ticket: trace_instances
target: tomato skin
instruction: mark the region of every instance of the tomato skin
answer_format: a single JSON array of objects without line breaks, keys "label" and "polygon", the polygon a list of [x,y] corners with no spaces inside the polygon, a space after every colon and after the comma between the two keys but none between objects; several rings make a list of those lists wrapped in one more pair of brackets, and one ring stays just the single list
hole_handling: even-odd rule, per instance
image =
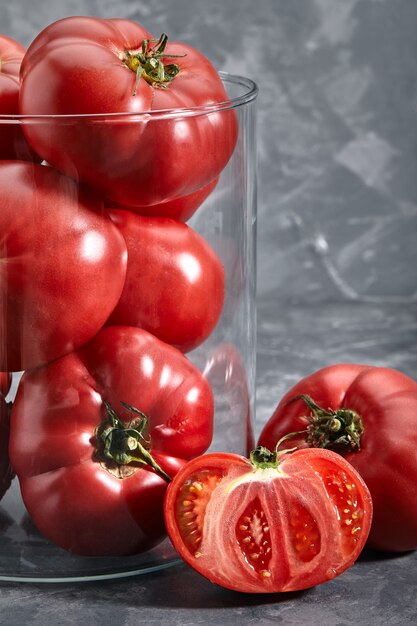
[{"label": "tomato skin", "polygon": [[127,257],[124,240],[102,208],[102,202],[92,193],[79,187],[77,183],[49,167],[18,161],[2,161],[0,165],[0,195],[1,199],[0,228],[2,235],[0,274],[0,285],[7,303],[0,315],[0,370],[19,371],[43,364],[75,348],[89,340],[102,326],[120,297],[125,277]]},{"label": "tomato skin", "polygon": [[[207,198],[217,185],[218,177],[207,185],[188,195],[177,198],[166,202],[148,206],[129,206],[117,205],[118,208],[132,211],[140,215],[151,217],[166,217],[186,222],[189,220],[199,207]],[[115,203],[108,203],[110,209],[116,207]]]},{"label": "tomato skin", "polygon": [[12,380],[12,376],[11,373],[7,372],[0,372],[0,394],[4,396],[4,398],[7,394],[10,388]]},{"label": "tomato skin", "polygon": [[116,477],[104,468],[95,455],[95,429],[105,416],[104,400],[109,403],[124,422],[132,421],[132,413],[122,407],[120,399],[142,411],[148,416],[152,456],[168,474],[172,475],[190,458],[208,447],[212,436],[213,401],[209,385],[195,367],[176,349],[163,343],[145,331],[127,327],[109,327],[102,330],[86,345],[44,367],[25,372],[20,382],[11,416],[10,457],[18,477],[24,502],[35,524],[44,535],[65,549],[81,554],[129,554],[146,550],[164,537],[163,502],[167,482],[149,468],[139,466],[136,472],[125,478]]},{"label": "tomato skin", "polygon": [[[122,117],[103,120],[78,120],[72,124],[26,125],[25,132],[29,142],[47,162],[71,176],[78,177],[101,191],[113,201],[123,205],[142,206],[158,204],[191,194],[207,185],[220,174],[232,154],[237,138],[237,122],[234,110],[225,108],[205,115],[162,117],[151,120],[149,116],[138,117],[129,122]],[[141,26],[130,21],[87,17],[69,17],[52,24],[39,34],[26,53],[21,74],[20,111],[24,114],[45,114],[50,115],[73,114],[141,113],[203,106],[228,100],[228,96],[214,67],[202,54],[185,44],[167,43],[166,54],[181,55],[174,60],[181,70],[165,88],[153,87],[141,78],[135,88],[136,74],[122,61],[126,52],[139,50],[143,41],[154,37]],[[171,64],[169,56],[163,60]]]},{"label": "tomato skin", "polygon": [[[0,116],[5,115],[19,115],[19,91],[20,87],[19,78],[20,65],[25,53],[25,48],[15,40],[4,35],[0,35]],[[7,123],[9,124],[0,124],[0,159],[37,159],[29,147],[24,136],[19,124]]]},{"label": "tomato skin", "polygon": [[120,300],[110,316],[108,324],[136,326],[143,328],[159,338],[185,352],[195,348],[211,334],[220,317],[224,300],[224,270],[221,262],[213,250],[198,233],[188,226],[175,220],[161,217],[151,218],[139,216],[124,210],[112,210],[109,215],[124,237],[128,252],[128,260],[125,284]]},{"label": "tomato skin", "polygon": [[[306,394],[312,397],[317,404],[326,409],[350,408],[361,416],[364,428],[360,450],[341,454],[355,467],[365,481],[371,493],[374,506],[374,517],[368,543],[371,548],[392,552],[417,549],[417,463],[415,459],[415,450],[417,446],[417,383],[404,374],[392,369],[353,364],[339,364],[323,368],[300,381],[286,393],[262,431],[259,440],[259,445],[272,446],[286,433],[303,430],[308,422],[304,419],[310,412],[303,400],[287,403],[299,394]],[[290,441],[288,445],[307,445],[302,438]]]},{"label": "tomato skin", "polygon": [[[180,470],[168,488],[164,508],[166,525],[170,539],[182,558],[198,572],[221,586],[243,592],[267,593],[300,590],[325,582],[340,574],[353,564],[364,546],[369,530],[372,517],[372,502],[366,485],[352,467],[340,456],[327,450],[306,449],[281,457],[279,468],[255,469],[246,458],[230,453],[207,454],[191,461]],[[347,501],[351,502],[349,512],[345,513]]]}]

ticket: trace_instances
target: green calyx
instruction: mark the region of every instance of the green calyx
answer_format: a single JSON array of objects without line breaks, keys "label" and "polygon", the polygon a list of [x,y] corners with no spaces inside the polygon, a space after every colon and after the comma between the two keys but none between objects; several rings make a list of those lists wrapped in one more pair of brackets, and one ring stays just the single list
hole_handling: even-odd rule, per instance
[{"label": "green calyx", "polygon": [[180,68],[176,63],[164,64],[162,58],[179,58],[186,55],[177,55],[165,53],[168,37],[164,32],[159,39],[144,39],[139,50],[129,51],[125,51],[122,60],[128,68],[136,74],[136,80],[133,95],[136,95],[138,85],[140,78],[145,79],[152,87],[166,88],[179,72]]},{"label": "green calyx", "polygon": [[277,469],[280,463],[281,457],[298,449],[298,447],[290,448],[286,448],[282,450],[279,449],[282,443],[287,440],[298,436],[305,433],[305,431],[295,432],[289,433],[281,438],[276,445],[274,451],[271,451],[263,446],[259,446],[250,453],[250,461],[255,469],[262,469],[273,468]]},{"label": "green calyx", "polygon": [[278,453],[276,450],[272,452],[268,449],[262,446],[258,446],[257,448],[250,452],[250,461],[255,469],[278,468]]},{"label": "green calyx", "polygon": [[364,428],[362,420],[358,413],[350,409],[341,408],[336,410],[328,409],[326,410],[316,404],[310,396],[306,395],[301,395],[292,399],[290,402],[301,400],[307,405],[311,412],[308,418],[308,423],[305,441],[310,447],[328,448],[342,453],[358,451],[361,446],[361,438],[364,432]]},{"label": "green calyx", "polygon": [[96,452],[96,458],[105,464],[115,464],[121,467],[140,465],[148,465],[160,476],[170,483],[171,479],[153,458],[149,451],[151,444],[150,439],[145,437],[148,421],[147,416],[133,406],[121,401],[122,405],[135,416],[127,423],[120,419],[110,404],[104,401],[107,417],[97,427],[95,432]]}]

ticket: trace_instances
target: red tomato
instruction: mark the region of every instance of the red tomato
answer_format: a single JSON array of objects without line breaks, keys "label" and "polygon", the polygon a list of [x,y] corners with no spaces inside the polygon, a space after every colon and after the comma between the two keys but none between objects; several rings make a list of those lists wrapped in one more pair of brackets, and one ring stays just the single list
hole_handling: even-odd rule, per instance
[{"label": "red tomato", "polygon": [[[193,364],[176,349],[165,344],[143,330],[125,327],[109,327],[100,331],[93,340],[78,351],[69,354],[44,367],[27,372],[22,377],[12,411],[11,424],[10,456],[20,483],[23,500],[35,524],[44,535],[65,549],[82,554],[127,554],[139,552],[152,546],[164,537],[163,508],[166,480],[140,461],[144,461],[143,451],[130,442],[138,440],[167,474],[172,476],[183,463],[182,459],[188,459],[208,448],[212,435],[213,399],[209,385]],[[115,411],[123,428],[112,430],[105,402]],[[138,432],[144,423],[142,416],[126,408],[121,402],[125,402],[146,414],[148,423],[138,439]],[[105,455],[105,442],[111,442],[112,459]]]},{"label": "red tomato", "polygon": [[7,394],[10,388],[12,380],[12,376],[10,373],[6,372],[0,372],[0,394],[4,396],[4,398]]},{"label": "red tomato", "polygon": [[120,297],[124,281],[126,268],[126,248],[123,238],[102,208],[102,203],[91,193],[78,187],[77,183],[48,167],[21,162],[5,162],[0,163],[0,196],[1,200],[0,223],[1,241],[0,286],[4,301],[0,314],[0,370],[19,371],[45,363],[85,343],[101,328]]},{"label": "red tomato", "polygon": [[[248,372],[242,354],[233,344],[225,343],[217,345],[208,355],[203,374],[207,379],[219,403],[216,415],[216,434],[222,450],[232,449],[236,452],[247,454],[253,449],[255,444],[252,423],[252,400],[249,387]],[[241,442],[241,450],[236,449],[236,441]]]},{"label": "red tomato", "polygon": [[7,394],[10,388],[12,378],[10,374],[5,372],[0,372],[0,500],[9,487],[14,474],[10,464],[8,448],[9,444],[9,433],[10,427],[9,410],[4,398]]},{"label": "red tomato", "polygon": [[181,108],[205,107],[226,101],[228,97],[218,74],[207,58],[191,47],[180,43],[167,43],[164,35],[158,42],[141,25],[122,19],[103,19],[91,17],[70,17],[55,22],[42,31],[28,49],[22,68],[22,83],[20,97],[20,109],[23,114],[109,114],[166,111],[163,115],[112,116],[61,121],[25,126],[25,131],[31,145],[51,165],[98,188],[112,200],[124,205],[140,206],[157,204],[194,193],[214,180],[226,165],[233,151],[237,137],[237,120],[234,110],[225,106],[208,114],[186,115],[171,111]]},{"label": "red tomato", "polygon": [[147,218],[122,210],[111,210],[110,215],[125,239],[128,252],[128,261],[125,285],[120,299],[110,317],[109,324],[137,326],[145,329],[164,341],[186,352],[196,347],[210,335],[219,319],[224,301],[224,269],[216,254],[200,235],[182,222],[163,217]]},{"label": "red tomato", "polygon": [[[173,200],[158,204],[149,206],[128,206],[118,205],[117,208],[128,210],[144,216],[155,217],[166,217],[179,220],[184,222],[188,221],[199,207],[213,191],[217,184],[218,178],[212,181],[212,182],[193,193],[186,196],[180,197]],[[110,202],[109,207],[115,206],[115,203]]]},{"label": "red tomato", "polygon": [[[287,392],[261,433],[258,444],[271,447],[286,433],[308,429],[307,433],[288,441],[289,447],[297,444],[332,448],[344,456],[362,476],[370,490],[374,506],[374,517],[368,543],[373,548],[388,551],[403,551],[417,548],[417,464],[415,453],[417,446],[417,383],[405,375],[395,370],[387,368],[343,364],[326,367],[303,379]],[[318,407],[309,407],[303,399],[289,402],[301,395],[308,395]]]},{"label": "red tomato", "polygon": [[[25,48],[16,41],[4,35],[0,35],[0,117],[4,115],[18,115],[19,111],[19,72],[21,62],[25,53]],[[0,122],[0,159],[30,159],[34,157],[26,141],[19,124],[11,123],[11,119],[7,124]]]},{"label": "red tomato", "polygon": [[363,548],[369,531],[372,514],[372,502],[365,484],[355,470],[341,456],[326,450],[300,450],[290,454],[278,455],[257,449],[251,456],[251,461],[235,454],[219,453],[204,455],[192,461],[180,470],[168,488],[165,504],[165,521],[170,539],[182,558],[201,574],[220,585],[237,591],[263,593],[300,590],[325,582],[340,574],[353,564]]}]

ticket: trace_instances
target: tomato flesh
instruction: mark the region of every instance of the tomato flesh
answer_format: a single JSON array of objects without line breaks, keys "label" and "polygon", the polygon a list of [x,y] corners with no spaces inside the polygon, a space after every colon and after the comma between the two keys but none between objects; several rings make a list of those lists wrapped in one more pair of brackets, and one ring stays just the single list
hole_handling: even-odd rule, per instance
[{"label": "tomato flesh", "polygon": [[198,548],[202,538],[201,529],[203,525],[206,508],[211,496],[212,492],[221,480],[221,475],[215,473],[203,472],[188,479],[181,488],[179,497],[176,508],[176,514],[180,524],[186,547],[195,558],[198,558]]},{"label": "tomato flesh", "polygon": [[270,576],[269,564],[272,554],[271,540],[268,523],[259,498],[255,498],[246,508],[236,524],[235,532],[237,540],[243,555],[249,565],[258,573],[263,576]]},{"label": "tomato flesh", "polygon": [[165,519],[169,536],[181,557],[200,573],[216,583],[228,588],[245,592],[271,592],[300,590],[324,582],[340,574],[353,564],[363,547],[369,532],[372,515],[372,503],[368,489],[358,474],[342,457],[329,450],[303,450],[284,455],[278,467],[255,468],[246,458],[231,454],[208,454],[189,462],[177,475],[169,487],[165,502]]}]

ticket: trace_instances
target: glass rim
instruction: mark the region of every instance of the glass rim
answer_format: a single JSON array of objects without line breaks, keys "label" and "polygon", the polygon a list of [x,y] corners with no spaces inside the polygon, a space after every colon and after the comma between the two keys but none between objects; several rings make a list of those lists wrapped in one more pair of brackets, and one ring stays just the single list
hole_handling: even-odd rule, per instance
[{"label": "glass rim", "polygon": [[202,105],[187,107],[178,107],[170,109],[147,110],[138,112],[90,113],[78,114],[0,114],[0,124],[36,121],[42,122],[53,121],[59,121],[70,122],[82,120],[86,121],[91,120],[128,121],[137,119],[141,119],[147,121],[151,119],[168,119],[180,117],[191,117],[213,113],[236,108],[249,103],[256,99],[258,92],[258,87],[254,80],[244,76],[232,74],[224,71],[219,71],[218,74],[223,82],[241,86],[245,88],[244,93],[227,99],[223,101]]}]

